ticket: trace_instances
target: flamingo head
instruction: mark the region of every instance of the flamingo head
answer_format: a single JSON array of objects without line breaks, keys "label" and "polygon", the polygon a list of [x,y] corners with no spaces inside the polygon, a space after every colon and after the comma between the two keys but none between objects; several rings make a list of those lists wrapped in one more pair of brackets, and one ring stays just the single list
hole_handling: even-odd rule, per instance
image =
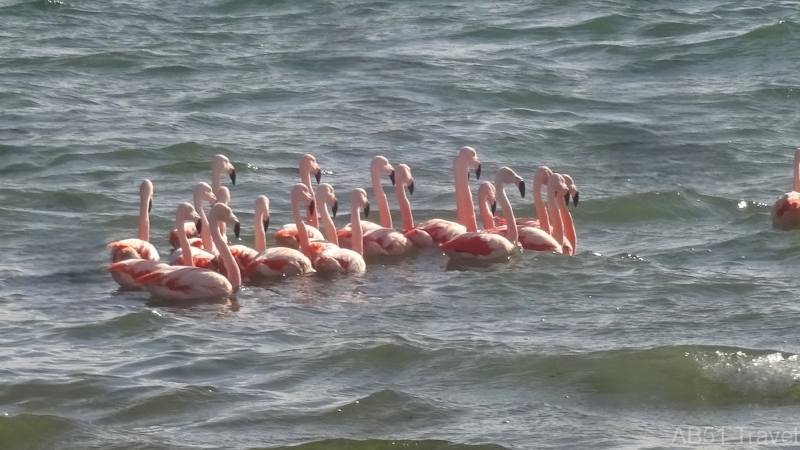
[{"label": "flamingo head", "polygon": [[563,196],[565,203],[569,201],[569,188],[563,177],[559,174],[554,173],[548,181],[547,185],[548,199],[551,196],[556,199],[557,199]]},{"label": "flamingo head", "polygon": [[[577,207],[579,199],[579,192],[571,176],[564,174],[562,176],[569,190],[569,194],[567,194],[572,196],[574,206]],[[567,196],[566,200],[567,206],[569,203],[569,199]]]},{"label": "flamingo head", "polygon": [[204,182],[201,182],[196,185],[194,189],[194,194],[195,200],[198,204],[198,198],[200,202],[205,201],[212,205],[216,203],[217,199],[213,192],[211,186]]},{"label": "flamingo head", "polygon": [[511,169],[508,167],[501,167],[498,171],[496,175],[495,182],[495,189],[502,189],[502,186],[506,184],[515,184],[518,188],[521,195],[524,199],[525,193],[525,185],[524,180]]},{"label": "flamingo head", "polygon": [[394,175],[394,179],[401,188],[407,187],[410,195],[413,195],[414,189],[414,181],[412,176],[410,167],[404,164],[400,164],[395,171]]},{"label": "flamingo head", "polygon": [[266,233],[269,225],[269,200],[266,196],[262,195],[256,198],[255,205],[255,211],[256,217],[262,221],[263,228]]},{"label": "flamingo head", "polygon": [[147,202],[148,204],[148,214],[152,209],[152,199],[154,190],[152,182],[148,178],[142,181],[140,188],[140,196],[142,203]]},{"label": "flamingo head", "polygon": [[483,181],[479,187],[478,192],[478,196],[480,204],[489,203],[491,212],[494,215],[496,211],[496,191],[495,187],[492,183],[488,181]]},{"label": "flamingo head", "polygon": [[313,155],[309,154],[305,154],[301,157],[300,164],[300,170],[301,174],[314,174],[317,183],[319,184],[321,179],[321,168],[317,163],[316,159]]},{"label": "flamingo head", "polygon": [[227,187],[223,186],[222,186],[219,191],[218,195],[217,196],[217,202],[223,203],[226,204],[230,204],[231,199],[230,195],[230,191]]},{"label": "flamingo head", "polygon": [[291,198],[292,204],[302,205],[306,206],[311,214],[314,214],[314,199],[309,189],[302,183],[298,183],[293,186],[291,193]]},{"label": "flamingo head", "polygon": [[366,218],[369,216],[369,204],[367,194],[365,190],[360,188],[356,188],[353,192],[351,196],[351,208],[363,209]]},{"label": "flamingo head", "polygon": [[194,222],[201,218],[192,204],[185,202],[178,205],[176,216],[181,223],[185,222],[190,221]]},{"label": "flamingo head", "polygon": [[373,158],[370,166],[370,170],[372,174],[384,175],[388,175],[394,186],[396,181],[394,168],[392,166],[389,162],[388,159],[382,156],[377,156]]},{"label": "flamingo head", "polygon": [[232,184],[236,185],[236,174],[234,166],[230,162],[229,158],[221,154],[216,154],[212,162],[212,173],[216,174],[220,174],[225,173],[229,174]]},{"label": "flamingo head", "polygon": [[317,189],[316,194],[316,201],[321,204],[322,204],[325,209],[327,206],[331,206],[333,215],[335,218],[338,210],[338,202],[336,198],[334,189],[331,185],[326,183],[321,183]]},{"label": "flamingo head", "polygon": [[[477,156],[477,153],[472,147],[466,146],[461,149],[461,150],[456,160],[463,160],[467,162],[467,166],[475,169],[476,175],[476,179],[480,180],[481,170],[481,165],[480,161]],[[469,171],[468,173],[468,179],[469,177]]]},{"label": "flamingo head", "polygon": [[221,221],[233,227],[236,238],[239,238],[240,234],[240,224],[238,218],[234,215],[229,206],[220,202],[214,205],[211,209],[210,215],[210,219],[214,224],[217,221]]}]

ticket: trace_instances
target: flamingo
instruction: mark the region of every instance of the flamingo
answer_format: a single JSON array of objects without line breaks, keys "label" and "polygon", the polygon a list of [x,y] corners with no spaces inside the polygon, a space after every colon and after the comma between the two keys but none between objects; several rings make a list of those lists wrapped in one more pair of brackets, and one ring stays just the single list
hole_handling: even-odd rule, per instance
[{"label": "flamingo", "polygon": [[366,266],[363,256],[363,240],[360,216],[360,212],[363,208],[366,217],[368,217],[369,211],[369,205],[366,190],[359,188],[354,190],[351,196],[351,209],[352,249],[346,249],[333,246],[314,256],[314,262],[316,270],[321,273],[363,274],[366,270]]},{"label": "flamingo", "polygon": [[795,228],[800,226],[800,148],[798,148],[795,153],[793,170],[794,174],[792,191],[785,194],[778,199],[772,209],[771,214],[773,225],[775,228],[788,229]]},{"label": "flamingo", "polygon": [[[395,184],[394,169],[386,158],[382,156],[375,156],[370,165],[370,172],[373,191],[378,205],[379,212],[380,224],[368,221],[361,221],[362,227],[362,233],[365,234],[381,227],[391,229],[393,228],[393,224],[387,197],[381,183],[380,175],[388,175],[393,185]],[[352,232],[351,223],[349,223],[337,231],[342,248],[351,248]]]},{"label": "flamingo", "polygon": [[[193,190],[194,208],[199,217],[195,228],[199,231],[200,239],[198,243],[198,238],[189,238],[186,233],[183,234],[187,239],[190,244],[190,251],[192,255],[193,265],[197,267],[201,267],[219,271],[221,268],[216,260],[216,250],[214,247],[211,233],[207,218],[203,209],[203,202],[205,201],[212,205],[216,203],[218,199],[215,195],[211,186],[204,182],[199,182]],[[181,228],[176,228],[173,232],[178,240],[180,248],[173,251],[169,258],[169,265],[184,265],[184,251],[181,245],[181,234],[177,231]],[[222,193],[228,189],[222,186],[220,192]]]},{"label": "flamingo", "polygon": [[466,232],[439,246],[439,249],[452,259],[490,261],[506,260],[519,249],[517,227],[511,205],[503,188],[505,184],[514,184],[518,186],[520,193],[524,197],[525,187],[523,179],[516,174],[513,170],[507,167],[503,167],[498,170],[495,179],[495,185],[497,196],[507,223],[512,225],[508,227],[507,238],[497,234],[481,232]]},{"label": "flamingo", "polygon": [[299,275],[314,272],[311,262],[307,256],[297,250],[285,247],[266,248],[266,233],[269,223],[269,199],[262,195],[256,198],[255,209],[255,250],[239,245],[229,247],[242,270],[242,277],[274,277]]},{"label": "flamingo", "polygon": [[[202,222],[207,222],[203,207],[203,201],[207,202],[212,206],[217,200],[211,187],[206,182],[200,182],[193,188],[193,205],[195,209],[201,216],[201,225],[199,229],[202,230]],[[206,245],[210,248],[213,247],[210,234],[201,238],[201,233],[195,223],[191,222],[184,223],[184,233],[189,239],[190,245],[194,247],[205,247]],[[169,236],[169,241],[171,246],[176,249],[180,249],[180,241],[178,238],[178,229],[174,229]]]},{"label": "flamingo", "polygon": [[[157,262],[160,258],[159,254],[155,247],[149,242],[149,213],[152,207],[153,185],[150,180],[146,179],[140,184],[139,238],[126,239],[110,243],[107,247],[111,249],[111,262],[114,263],[125,260],[133,259]],[[135,282],[133,278],[123,273],[116,272],[112,272],[112,277],[120,286],[124,290],[141,290],[141,285]]]},{"label": "flamingo", "polygon": [[496,196],[496,190],[493,184],[489,181],[485,181],[480,184],[478,191],[478,205],[484,230],[487,230],[495,228]]},{"label": "flamingo", "polygon": [[[113,278],[121,277],[128,278],[135,280],[147,274],[170,266],[156,261],[141,259],[130,259],[122,261],[116,262],[105,269],[105,271],[111,272]],[[185,222],[200,219],[192,204],[184,203],[178,206],[176,214],[176,225],[179,230]],[[188,251],[189,245],[188,240],[185,235],[179,235],[180,245]],[[141,285],[138,281],[134,281],[141,289]]]},{"label": "flamingo", "polygon": [[[413,232],[412,241],[418,246],[432,247],[451,240],[456,236],[468,231],[477,232],[477,223],[473,207],[471,193],[468,182],[470,166],[476,170],[476,178],[480,179],[481,166],[475,150],[470,147],[462,147],[453,164],[456,198],[457,217],[458,223],[442,219],[431,219],[416,226]],[[409,236],[410,230],[404,230]]]},{"label": "flamingo", "polygon": [[[227,205],[218,202],[212,207],[210,215],[210,227],[215,245],[218,249],[225,268],[227,278],[211,270],[189,266],[174,266],[164,267],[140,277],[136,279],[153,295],[166,300],[179,301],[219,300],[227,298],[241,287],[241,274],[226,242],[219,230],[219,222],[224,221],[233,225],[238,238],[239,224],[238,220]],[[184,241],[181,248],[188,248],[188,242]]]},{"label": "flamingo", "polygon": [[[311,180],[311,174],[314,174],[318,185],[321,179],[321,169],[313,155],[305,154],[300,158],[300,168],[301,182],[308,188],[313,200],[314,196]],[[296,223],[291,223],[285,225],[275,233],[276,242],[278,246],[287,247],[297,249],[299,246],[299,237]],[[305,227],[312,239],[324,239],[318,228],[318,219],[316,213],[308,209],[306,213],[307,218]]]},{"label": "flamingo", "polygon": [[[415,244],[404,232],[400,232],[392,228],[380,227],[364,233],[363,238],[364,256],[392,255],[391,256],[403,255],[415,248]],[[410,216],[410,204],[405,194],[405,189],[407,186],[410,192],[413,196],[414,184],[409,166],[401,163],[394,172],[392,177],[397,187],[396,192],[399,205],[404,202],[409,207],[401,209],[404,228],[410,220],[413,225],[413,217]]]}]

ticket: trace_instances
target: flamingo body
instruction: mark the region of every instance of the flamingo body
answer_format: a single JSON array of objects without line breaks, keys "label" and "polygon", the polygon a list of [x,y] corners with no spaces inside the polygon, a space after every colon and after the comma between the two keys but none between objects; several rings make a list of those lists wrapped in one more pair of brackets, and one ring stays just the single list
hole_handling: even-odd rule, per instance
[{"label": "flamingo body", "polygon": [[788,229],[800,227],[800,192],[793,191],[783,195],[777,201],[773,207],[771,213],[772,219],[774,226],[784,229]]},{"label": "flamingo body", "polygon": [[324,251],[315,258],[315,266],[318,272],[323,273],[356,274],[363,274],[366,270],[366,265],[362,256],[353,250],[340,248],[331,248]]},{"label": "flamingo body", "polygon": [[314,272],[310,259],[297,250],[284,247],[274,247],[257,254],[250,263],[243,269],[243,276],[249,276],[253,275],[265,277],[296,276]]},{"label": "flamingo body", "polygon": [[162,299],[175,301],[190,300],[215,300],[229,297],[234,291],[228,279],[220,274],[210,270],[196,267],[178,266],[170,266],[151,272],[135,280],[141,284],[153,295]]},{"label": "flamingo body", "polygon": [[111,273],[112,277],[120,286],[124,290],[142,290],[142,285],[135,280],[140,277],[164,267],[168,267],[167,265],[155,261],[143,259],[128,259],[111,264],[103,270]]},{"label": "flamingo body", "polygon": [[[466,227],[458,223],[442,219],[432,219],[418,225],[416,228],[425,233],[430,237],[431,241],[434,245],[442,244],[452,240],[457,236],[466,232],[467,231]],[[425,239],[421,238],[413,242],[425,242]],[[417,235],[419,236],[422,234],[417,231]]]},{"label": "flamingo body", "polygon": [[453,239],[439,246],[439,249],[443,251],[448,257],[455,259],[466,259],[486,261],[494,261],[508,258],[518,248],[504,237],[496,234],[481,232],[468,232],[457,236]]},{"label": "flamingo body", "polygon": [[[526,250],[540,251],[562,253],[562,247],[553,237],[543,230],[537,227],[523,226],[518,226],[518,240],[522,248]],[[507,227],[504,225],[486,231],[506,237]]]},{"label": "flamingo body", "polygon": [[[287,224],[275,233],[276,244],[279,246],[295,249],[299,249],[299,239],[298,230],[296,224]],[[323,235],[316,227],[306,224],[305,226],[309,236],[309,239],[313,240],[318,239],[324,239]]]}]

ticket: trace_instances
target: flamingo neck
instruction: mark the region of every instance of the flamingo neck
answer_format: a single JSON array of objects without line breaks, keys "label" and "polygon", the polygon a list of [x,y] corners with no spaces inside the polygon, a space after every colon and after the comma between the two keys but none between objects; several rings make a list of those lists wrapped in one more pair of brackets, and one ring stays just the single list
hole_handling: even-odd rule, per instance
[{"label": "flamingo neck", "polygon": [[[315,199],[315,195],[314,191],[312,187],[311,178],[311,173],[309,168],[309,170],[301,172],[301,183],[305,184],[311,194],[312,198]],[[318,218],[316,213],[312,214],[308,208],[306,210],[307,223],[315,228],[319,228]]]},{"label": "flamingo neck", "polygon": [[564,235],[563,225],[562,223],[560,211],[560,203],[556,197],[555,193],[552,190],[548,189],[547,200],[547,208],[549,211],[549,215],[552,219],[553,222],[551,235],[559,245],[563,245]]},{"label": "flamingo neck", "polygon": [[794,165],[794,172],[793,191],[800,192],[800,149],[798,149],[795,154]]},{"label": "flamingo neck", "polygon": [[188,237],[184,231],[184,221],[180,217],[176,217],[176,228],[178,231],[178,238],[183,258],[183,266],[192,267],[193,265],[193,259],[191,247],[188,241]]},{"label": "flamingo neck", "polygon": [[479,207],[483,225],[484,229],[494,228],[494,217],[492,213],[487,199],[481,198],[479,201]]},{"label": "flamingo neck", "polygon": [[150,226],[149,215],[149,211],[150,199],[146,196],[142,196],[140,203],[139,226],[139,239],[145,241],[149,241],[149,230]]},{"label": "flamingo neck", "polygon": [[320,213],[322,222],[324,226],[326,239],[329,242],[337,246],[339,245],[337,231],[334,223],[328,211],[327,206],[323,203],[324,207],[322,209]]},{"label": "flamingo neck", "polygon": [[241,273],[226,241],[220,232],[220,228],[219,223],[223,221],[216,217],[212,217],[215,221],[212,231],[212,238],[219,251],[219,256],[222,260],[227,273],[227,277],[232,287],[233,291],[237,291],[241,285]]},{"label": "flamingo neck", "polygon": [[572,217],[567,208],[565,203],[558,201],[560,211],[561,209],[560,217],[562,221],[562,227],[566,240],[570,242],[572,249],[572,255],[574,255],[577,249],[576,235],[576,231],[574,225]]},{"label": "flamingo neck", "polygon": [[401,183],[397,183],[396,193],[403,225],[403,231],[407,231],[414,228],[414,222],[410,202],[405,192],[404,185]]},{"label": "flamingo neck", "polygon": [[363,231],[361,227],[361,221],[360,217],[359,206],[354,203],[351,207],[351,222],[352,238],[351,249],[363,257]]},{"label": "flamingo neck", "polygon": [[264,216],[267,215],[263,212],[259,213],[261,214],[256,214],[254,226],[255,226],[255,248],[256,252],[260,253],[266,250],[267,247],[266,242],[266,234],[263,225]]},{"label": "flamingo neck", "polygon": [[[203,208],[203,203],[201,195],[199,193],[195,193],[194,198],[194,206],[196,211],[200,217],[201,227],[200,234],[203,244],[203,249],[211,253],[214,253],[214,247],[209,222]],[[178,228],[179,236],[181,233],[185,234],[184,228]]]},{"label": "flamingo neck", "polygon": [[503,183],[496,181],[497,198],[498,202],[503,210],[504,217],[506,221],[507,228],[506,237],[509,241],[515,244],[518,242],[518,232],[515,217],[509,200],[503,188],[504,187]]},{"label": "flamingo neck", "polygon": [[308,232],[299,211],[299,202],[293,200],[292,207],[292,212],[296,227],[297,227],[298,235],[300,246],[300,251],[305,255],[310,258],[313,256],[311,250]]},{"label": "flamingo neck", "polygon": [[385,228],[393,228],[393,224],[387,197],[380,181],[380,169],[376,168],[371,171],[371,175],[373,191],[378,205],[381,226]]},{"label": "flamingo neck", "polygon": [[534,200],[534,204],[540,228],[548,234],[552,235],[552,229],[548,215],[547,208],[542,200],[541,187],[546,184],[546,173],[537,172],[534,178],[532,195]]},{"label": "flamingo neck", "polygon": [[216,196],[220,196],[221,186],[221,179],[222,171],[220,167],[215,164],[212,168],[212,191]]},{"label": "flamingo neck", "polygon": [[477,224],[471,192],[468,181],[469,175],[469,168],[468,161],[462,160],[462,158],[457,158],[454,164],[454,175],[456,198],[457,218],[458,222],[465,226],[468,232],[477,232]]}]

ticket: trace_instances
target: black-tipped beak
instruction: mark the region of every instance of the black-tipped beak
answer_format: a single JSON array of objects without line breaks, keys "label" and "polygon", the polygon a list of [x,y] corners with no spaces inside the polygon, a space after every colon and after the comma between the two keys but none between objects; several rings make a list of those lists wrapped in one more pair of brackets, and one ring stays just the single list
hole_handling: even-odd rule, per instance
[{"label": "black-tipped beak", "polygon": [[526,197],[525,196],[525,185],[524,181],[521,181],[518,186],[522,198]]},{"label": "black-tipped beak", "polygon": [[395,185],[395,174],[394,169],[390,174],[389,176],[393,186]]},{"label": "black-tipped beak", "polygon": [[481,164],[479,164],[476,170],[476,179],[478,180],[480,179],[481,171]]},{"label": "black-tipped beak", "polygon": [[200,232],[201,234],[202,228],[202,220],[198,220],[195,225],[196,225],[196,229],[199,235]]},{"label": "black-tipped beak", "polygon": [[336,217],[338,210],[338,201],[339,200],[335,201],[332,207],[332,213],[333,217]]},{"label": "black-tipped beak", "polygon": [[315,177],[317,184],[321,183],[320,182],[322,173],[321,174],[321,169],[318,169],[317,174],[316,172]]},{"label": "black-tipped beak", "polygon": [[238,222],[237,221],[234,227],[234,232],[235,236],[237,239],[239,238],[241,229],[240,228],[240,223]]},{"label": "black-tipped beak", "polygon": [[414,189],[414,184],[412,181],[408,186],[408,188],[410,195],[413,195]]},{"label": "black-tipped beak", "polygon": [[490,212],[491,210],[492,215],[495,215],[496,211],[496,202],[493,202],[490,207]]},{"label": "black-tipped beak", "polygon": [[148,209],[148,213],[150,213],[152,209],[152,199],[150,199],[149,202]]},{"label": "black-tipped beak", "polygon": [[579,199],[579,192],[576,192],[574,196],[573,197],[573,203],[575,207],[577,207]]},{"label": "black-tipped beak", "polygon": [[269,224],[269,218],[266,218],[268,219],[262,221],[264,231],[266,232],[268,230]]},{"label": "black-tipped beak", "polygon": [[363,209],[364,209],[365,218],[366,216],[368,219],[370,209],[369,204],[370,203],[366,203],[366,204]]},{"label": "black-tipped beak", "polygon": [[313,200],[312,199],[308,206],[309,213],[312,215],[315,214],[315,201]]},{"label": "black-tipped beak", "polygon": [[570,199],[570,196],[568,192],[566,194],[565,192],[564,199],[566,204],[568,204]]},{"label": "black-tipped beak", "polygon": [[230,177],[232,184],[235,185],[236,183],[236,174],[235,170],[231,170]]}]

